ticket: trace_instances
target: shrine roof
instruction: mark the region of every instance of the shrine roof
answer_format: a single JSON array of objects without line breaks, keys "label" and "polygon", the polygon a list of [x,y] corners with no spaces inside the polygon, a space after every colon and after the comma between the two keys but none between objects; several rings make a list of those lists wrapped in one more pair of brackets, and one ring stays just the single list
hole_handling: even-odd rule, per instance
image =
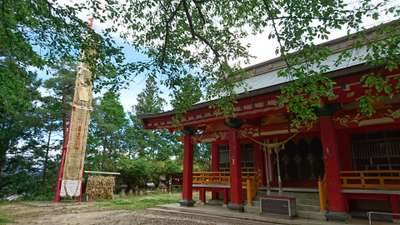
[{"label": "shrine roof", "polygon": [[[342,37],[317,45],[319,46],[328,47],[332,53],[322,64],[328,67],[328,71],[323,75],[332,78],[344,76],[371,68],[371,66],[367,66],[364,61],[361,60],[367,52],[367,47],[363,47],[355,49],[353,47],[355,34]],[[290,78],[278,76],[279,72],[287,67],[282,57],[278,57],[267,61],[244,68],[251,76],[243,81],[245,85],[246,89],[242,87],[236,88],[235,91],[237,94],[237,100],[273,92],[280,90],[280,88],[291,81]],[[174,115],[174,110],[164,112],[155,114],[147,114],[139,115],[139,119],[147,119],[165,116]],[[350,60],[344,61],[339,64],[335,64],[341,53],[346,50],[350,52],[352,56]],[[216,100],[209,101],[201,101],[193,105],[189,111],[191,111],[209,106],[211,102]],[[365,30],[368,36],[376,39],[374,31],[376,31],[379,26]],[[399,24],[398,20],[384,24],[386,25]]]}]

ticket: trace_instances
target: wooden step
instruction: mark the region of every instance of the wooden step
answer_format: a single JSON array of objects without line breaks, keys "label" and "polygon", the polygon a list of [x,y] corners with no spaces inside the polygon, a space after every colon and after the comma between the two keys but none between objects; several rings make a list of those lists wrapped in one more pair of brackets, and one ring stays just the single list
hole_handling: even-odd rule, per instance
[{"label": "wooden step", "polygon": [[[294,197],[303,198],[308,198],[319,199],[319,197],[318,193],[300,192],[283,192],[282,195],[290,196]],[[261,196],[263,195],[267,195],[267,192],[265,191],[260,190],[256,193]],[[271,192],[270,195],[279,195],[279,193],[277,192]]]},{"label": "wooden step", "polygon": [[309,219],[322,220],[326,220],[325,216],[325,212],[318,212],[310,211],[296,210],[297,214],[297,216],[305,219]]},{"label": "wooden step", "polygon": [[257,214],[258,214],[262,213],[260,211],[260,207],[259,205],[257,206],[255,205],[251,206],[247,206],[247,205],[243,208],[245,208],[245,212]]},{"label": "wooden step", "polygon": [[[325,220],[325,214],[324,212],[320,212],[319,204],[319,200],[314,198],[308,198],[304,197],[307,195],[302,195],[300,198],[296,196],[296,208],[297,216],[301,218],[308,219]],[[253,207],[247,207],[244,209],[248,212],[260,213],[260,203],[259,199],[256,199],[253,203]]]},{"label": "wooden step", "polygon": [[312,205],[319,206],[319,200],[311,199],[302,199],[296,198],[296,202],[297,204]]},{"label": "wooden step", "polygon": [[312,204],[314,205],[304,204],[296,204],[296,209],[299,210],[308,211],[319,212],[320,210],[320,209],[319,205],[316,205]]}]

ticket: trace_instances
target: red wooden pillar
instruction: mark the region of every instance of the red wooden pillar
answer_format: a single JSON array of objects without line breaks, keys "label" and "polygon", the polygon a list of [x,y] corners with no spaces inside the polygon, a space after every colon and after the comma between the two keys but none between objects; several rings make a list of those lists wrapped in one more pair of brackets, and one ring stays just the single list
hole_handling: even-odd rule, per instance
[{"label": "red wooden pillar", "polygon": [[[218,143],[214,142],[213,142],[211,146],[211,171],[213,172],[217,172],[219,171],[219,167],[218,150]],[[212,199],[215,200],[219,199],[219,193],[216,191],[212,191]]]},{"label": "red wooden pillar", "polygon": [[180,205],[183,206],[193,206],[194,202],[192,198],[192,185],[193,173],[192,175],[193,167],[193,144],[191,134],[185,134],[184,137],[184,143],[183,164],[183,175],[182,200],[180,201]]},{"label": "red wooden pillar", "polygon": [[346,220],[350,217],[347,212],[347,209],[344,196],[341,191],[340,172],[340,162],[338,152],[338,146],[336,134],[332,120],[331,115],[323,115],[319,117],[320,125],[320,131],[323,150],[325,169],[326,182],[327,182],[328,206],[329,212],[325,215],[328,220]]},{"label": "red wooden pillar", "polygon": [[223,190],[224,196],[224,204],[225,206],[228,205],[229,200],[229,196],[228,189],[223,188],[225,189]]},{"label": "red wooden pillar", "polygon": [[204,188],[200,188],[199,191],[199,198],[201,202],[205,204],[206,202],[206,189]]},{"label": "red wooden pillar", "polygon": [[233,129],[229,131],[228,137],[229,147],[230,169],[231,200],[227,207],[234,210],[244,211],[243,204],[243,196],[241,173],[240,149],[238,141],[237,134],[236,130]]},{"label": "red wooden pillar", "polygon": [[399,208],[399,195],[391,195],[390,197],[391,207],[391,211],[394,215],[393,217],[393,221],[397,223],[398,222],[400,221],[400,216],[398,214],[400,213]]},{"label": "red wooden pillar", "polygon": [[352,153],[350,136],[348,132],[342,131],[337,133],[337,137],[339,141],[338,145],[340,157],[341,165],[342,170],[352,170]]}]

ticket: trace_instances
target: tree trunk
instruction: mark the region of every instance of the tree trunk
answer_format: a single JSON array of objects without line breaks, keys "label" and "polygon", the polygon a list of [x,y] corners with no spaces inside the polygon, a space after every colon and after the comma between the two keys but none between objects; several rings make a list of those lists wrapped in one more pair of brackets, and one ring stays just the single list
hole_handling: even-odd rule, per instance
[{"label": "tree trunk", "polygon": [[42,180],[42,184],[44,185],[46,180],[47,170],[48,159],[49,157],[50,143],[52,131],[51,127],[49,130],[47,144],[45,157],[44,162],[43,169]]},{"label": "tree trunk", "polygon": [[4,155],[1,151],[0,158],[0,179],[2,176],[2,172],[3,168],[5,165],[5,153]]},{"label": "tree trunk", "polygon": [[6,156],[7,148],[5,146],[7,145],[1,144],[0,149],[0,181],[2,180],[1,177],[2,177],[2,173],[3,169],[5,166],[6,160]]}]

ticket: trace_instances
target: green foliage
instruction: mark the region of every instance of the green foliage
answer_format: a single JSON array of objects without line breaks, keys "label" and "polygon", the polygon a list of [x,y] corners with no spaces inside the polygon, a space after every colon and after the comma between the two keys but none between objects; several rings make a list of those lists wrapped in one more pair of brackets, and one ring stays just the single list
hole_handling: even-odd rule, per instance
[{"label": "green foliage", "polygon": [[138,117],[138,115],[152,113],[158,113],[162,111],[165,103],[165,100],[160,97],[161,93],[153,76],[149,76],[146,81],[146,85],[143,91],[138,96],[138,103],[133,108],[133,112],[129,114],[131,124],[128,128],[126,133],[127,137],[127,144],[131,150],[130,154],[134,157],[143,157],[152,160],[167,160],[171,157],[179,157],[182,148],[180,142],[178,142],[177,134],[170,133],[166,130],[150,131],[152,130],[145,130],[142,122]]},{"label": "green foliage", "polygon": [[[331,54],[328,48],[318,49],[314,46],[309,46],[301,52],[291,55],[287,59],[295,66],[290,66],[286,69],[279,72],[279,76],[286,77],[291,80],[291,84],[284,86],[281,90],[281,94],[277,99],[278,105],[282,106],[286,106],[287,110],[293,114],[292,123],[291,125],[297,128],[311,123],[317,119],[315,112],[315,109],[321,107],[323,100],[334,97],[333,88],[335,84],[332,80],[322,75],[324,73],[328,70],[328,67],[320,62],[321,59],[326,59]],[[320,66],[315,67],[316,63]]]},{"label": "green foliage", "polygon": [[149,164],[147,160],[139,158],[139,159],[134,160],[127,158],[120,158],[117,164],[117,167],[121,174],[120,178],[122,179],[124,183],[128,185],[128,187],[134,189],[137,187],[145,187],[145,182],[149,180],[150,178],[151,173],[151,169]]},{"label": "green foliage", "polygon": [[[119,155],[125,152],[124,137],[128,123],[123,107],[119,101],[119,96],[112,92],[105,92],[99,102],[95,101],[94,109],[90,126],[89,139],[89,154],[92,153],[102,155],[101,157],[107,159],[112,165],[112,160],[118,159]],[[105,170],[113,170],[113,168],[108,167],[109,164],[105,164],[101,165],[93,165],[94,168]]]},{"label": "green foliage", "polygon": [[[91,66],[99,85],[121,86],[131,75],[143,72],[155,75],[162,74],[165,85],[174,91],[174,105],[179,115],[185,112],[205,94],[205,100],[220,99],[215,105],[220,112],[227,116],[234,116],[235,89],[239,84],[235,78],[241,73],[238,65],[230,62],[246,62],[251,57],[247,51],[247,45],[240,39],[268,30],[272,30],[267,38],[276,40],[279,45],[275,52],[281,55],[287,64],[289,77],[306,81],[309,70],[300,70],[290,68],[299,63],[312,62],[319,69],[309,76],[322,74],[321,63],[326,57],[325,53],[326,49],[313,46],[317,40],[327,40],[332,31],[340,29],[348,32],[364,31],[363,21],[367,19],[378,21],[382,15],[395,19],[399,17],[399,5],[387,0],[378,1],[366,0],[349,3],[345,0],[333,1],[286,0],[282,1],[251,0],[247,1],[202,1],[190,0],[168,1],[146,0],[106,1],[101,4],[95,1],[63,5],[55,1],[20,1],[16,4],[8,0],[3,3],[2,19],[3,28],[0,37],[1,43],[5,43],[2,53],[28,65],[40,66],[47,65],[54,66],[58,62],[77,62],[80,50],[96,49],[96,53],[83,59]],[[384,65],[389,69],[397,68],[399,54],[398,50],[399,36],[397,27],[387,27],[378,33],[382,38],[376,42],[364,41],[360,32],[359,39],[354,41],[368,46],[369,52],[364,58],[370,65]],[[116,32],[139,52],[148,56],[151,61],[126,64],[120,48],[116,46],[110,35]],[[297,125],[312,119],[311,111],[288,105],[290,100],[295,106],[299,100],[291,97],[287,92],[283,93],[287,107],[295,116]],[[87,28],[85,23],[76,16],[84,10],[91,11],[95,19],[101,22],[110,22],[110,26],[98,33]],[[330,94],[325,81],[324,85],[311,84],[310,90],[316,90],[315,97],[324,98]],[[353,57],[349,54],[343,54],[340,60],[347,60]],[[307,103],[307,107],[315,105],[315,101],[300,100]],[[37,54],[33,47],[41,47],[43,54]],[[190,83],[184,79],[190,72],[192,76]],[[294,57],[290,55],[294,52],[301,52]],[[307,94],[301,97],[308,98]]]},{"label": "green foliage", "polygon": [[13,222],[11,218],[7,216],[2,214],[1,212],[0,215],[0,224],[6,224],[11,223]]},{"label": "green foliage", "polygon": [[[397,87],[398,83],[395,85],[391,84],[388,80],[378,74],[366,74],[361,79],[362,84],[366,87],[365,95],[361,96],[359,100],[359,107],[361,112],[365,115],[370,117],[376,112],[375,105],[380,102],[386,98],[393,98],[394,95],[399,88]],[[392,115],[396,117],[396,113]]]},{"label": "green foliage", "polygon": [[359,104],[360,110],[363,114],[368,116],[372,116],[376,111],[374,107],[374,103],[378,101],[379,101],[380,98],[376,96],[372,96],[366,95],[367,96],[362,96],[359,100]]},{"label": "green foliage", "polygon": [[384,78],[379,76],[380,75],[368,74],[366,75],[365,75],[361,78],[361,82],[368,88],[373,89],[375,89],[376,92],[386,94],[390,96],[394,95],[393,94],[393,90],[390,83]]},{"label": "green foliage", "polygon": [[176,134],[170,134],[167,130],[159,131],[155,131],[145,130],[141,120],[139,120],[136,113],[154,113],[162,111],[165,100],[160,97],[160,92],[157,86],[157,83],[151,75],[146,82],[146,86],[142,92],[138,95],[138,103],[129,114],[129,121],[118,100],[118,96],[111,92],[106,92],[101,99],[100,102],[95,104],[90,131],[90,135],[88,143],[90,147],[87,160],[90,168],[95,170],[110,171],[118,171],[122,174],[119,178],[119,184],[127,184],[130,189],[144,188],[146,182],[152,181],[158,184],[159,176],[181,171],[180,163],[174,159],[180,158],[182,150],[181,144],[178,141]]},{"label": "green foliage", "polygon": [[165,104],[165,100],[158,95],[162,94],[159,90],[157,83],[154,76],[149,76],[146,81],[146,85],[144,90],[140,93],[138,95],[137,100],[138,104],[133,107],[133,111],[138,115],[148,113],[157,113],[161,112]]},{"label": "green foliage", "polygon": [[[385,26],[380,28],[376,33],[378,37],[378,41],[370,42],[369,40],[367,43],[368,49],[368,53],[370,53],[365,56],[365,60],[370,64],[376,66],[383,66],[391,71],[396,69],[399,67],[400,55],[400,50],[399,46],[400,42],[400,33],[397,23],[393,26]],[[399,6],[396,7],[400,8]]]},{"label": "green foliage", "polygon": [[395,110],[397,111],[392,112],[392,116],[395,118],[400,118],[400,110]]},{"label": "green foliage", "polygon": [[[51,159],[47,162],[47,168],[46,179],[43,181],[42,170],[42,162],[36,163],[40,157],[34,154],[30,157],[25,157],[21,155],[17,157],[10,157],[8,160],[7,167],[2,176],[2,185],[0,189],[0,195],[1,197],[17,194],[22,195],[24,200],[31,200],[50,201],[54,194],[54,185],[56,181],[57,170],[59,161]],[[32,153],[28,150],[32,148],[32,146],[21,149],[21,152]],[[43,149],[39,146],[34,150],[41,152]]]},{"label": "green foliage", "polygon": [[[34,73],[24,71],[15,61],[6,60],[4,61],[0,61],[0,143],[0,177],[7,168],[7,156],[8,154],[19,156],[16,146],[21,138],[27,138],[27,139],[37,131],[38,121],[34,119],[37,116],[35,110],[37,107],[34,102],[40,99],[37,90],[39,84]],[[0,190],[4,185],[4,179],[0,179]]]},{"label": "green foliage", "polygon": [[131,71],[127,69],[132,66],[123,62],[124,56],[121,50],[115,43],[108,30],[97,33],[88,27],[86,22],[81,20],[78,16],[87,4],[62,4],[58,1],[52,0],[44,0],[28,1],[24,0],[16,2],[12,0],[2,0],[0,39],[1,46],[0,55],[8,58],[12,58],[25,66],[30,66],[44,68],[44,66],[51,68],[55,67],[60,64],[76,64],[81,59],[80,54],[81,50],[86,51],[95,48],[97,53],[83,59],[83,60],[90,65],[95,76],[99,81],[100,86],[104,84],[110,84],[110,79],[114,81],[114,87],[116,84],[115,80],[118,76],[120,79],[129,75]]},{"label": "green foliage", "polygon": [[182,118],[184,113],[190,109],[194,103],[199,102],[202,96],[202,93],[199,87],[199,81],[195,76],[189,75],[185,77],[176,81],[177,88],[174,88],[172,94],[173,98],[171,104],[175,109],[176,114],[175,115],[175,122],[177,126]]},{"label": "green foliage", "polygon": [[[240,41],[252,35],[270,30],[268,38],[278,42],[277,54],[281,55],[288,67],[287,78],[299,79],[301,83],[311,82],[309,89],[314,97],[325,98],[332,94],[327,80],[321,85],[316,85],[317,80],[309,77],[322,75],[324,65],[320,64],[326,57],[326,49],[314,46],[315,42],[328,39],[334,30],[344,30],[348,33],[359,31],[354,37],[354,43],[358,43],[356,49],[366,45],[369,53],[362,57],[369,65],[382,65],[391,70],[398,68],[400,36],[398,26],[386,27],[377,32],[378,41],[370,42],[364,35],[363,22],[368,20],[379,21],[383,16],[395,19],[400,17],[399,5],[390,0],[375,1],[367,0],[349,2],[344,0],[333,1],[299,0],[268,1],[264,0],[234,1],[227,0],[215,1],[182,0],[170,1],[144,0],[110,1],[85,1],[73,4],[62,4],[55,0],[19,1],[4,0],[2,4],[2,28],[0,32],[0,43],[3,43],[0,54],[26,65],[40,67],[47,66],[52,68],[60,64],[77,64],[82,49],[87,53],[83,60],[91,66],[98,87],[109,86],[116,88],[122,86],[135,75],[144,72],[160,78],[166,86],[174,91],[174,106],[179,115],[184,113],[202,97],[207,100],[221,99],[213,104],[219,112],[228,117],[234,116],[235,90],[242,85],[239,81],[241,72],[238,62],[247,62],[251,57],[246,42]],[[310,102],[294,98],[289,91],[284,91],[281,102],[294,114],[296,127],[313,119],[312,111],[294,106],[303,101],[307,107],[313,107],[316,103],[315,99]],[[126,63],[120,47],[116,45],[111,35],[116,33],[139,52],[147,56],[149,60],[132,64]],[[93,31],[77,15],[90,11],[96,21],[105,22],[110,25],[103,30]],[[313,62],[315,71],[310,71],[310,67],[302,69],[293,69],[294,65]],[[340,61],[350,60],[355,57],[348,53],[341,54]],[[305,93],[300,98],[308,98],[310,93]],[[192,81],[184,81],[190,73]],[[302,53],[292,56],[293,51]],[[292,89],[299,86],[293,83]],[[40,54],[35,49],[41,49]]]},{"label": "green foliage", "polygon": [[[36,194],[40,195],[52,192],[56,173],[57,158],[48,156],[49,151],[59,150],[59,143],[52,138],[59,132],[61,120],[65,131],[67,115],[70,109],[70,89],[69,83],[71,71],[67,69],[64,73],[60,68],[59,64],[76,65],[81,58],[80,52],[96,47],[96,54],[82,59],[89,64],[100,85],[109,79],[128,75],[127,65],[122,62],[123,54],[107,32],[101,35],[88,28],[86,23],[77,17],[82,7],[75,5],[61,5],[52,0],[22,1],[5,0],[1,2],[0,41],[0,155],[0,196],[11,194],[25,194],[29,198]],[[34,71],[38,69],[48,73],[59,70],[60,74],[47,81],[44,87],[51,90],[49,96],[40,96],[38,91],[40,82],[36,78]],[[58,95],[62,98],[54,97]]]},{"label": "green foliage", "polygon": [[236,88],[241,88],[245,91],[247,87],[240,81],[247,77],[246,72],[237,68],[232,68],[227,64],[222,64],[219,72],[217,72],[221,74],[218,79],[211,83],[207,95],[207,99],[212,101],[212,107],[218,111],[223,115],[228,116],[234,116],[235,110],[233,103],[235,103],[237,95],[235,89]]},{"label": "green foliage", "polygon": [[70,102],[72,102],[73,95],[74,91],[75,77],[76,77],[75,70],[69,66],[65,66],[57,69],[55,75],[44,81],[44,87],[48,90],[50,94],[49,99],[53,102],[51,107],[53,117],[57,118],[62,124],[63,135],[63,139],[65,138],[67,126],[67,120],[69,120],[70,113],[71,109]]},{"label": "green foliage", "polygon": [[195,145],[194,154],[194,170],[201,171],[210,171],[211,161],[211,145],[208,143],[199,143]]},{"label": "green foliage", "polygon": [[[40,83],[36,78],[36,74],[32,72],[26,72],[13,61],[7,60],[0,62],[1,73],[0,77],[1,81],[1,101],[0,105],[1,113],[0,123],[2,128],[0,131],[0,140],[2,144],[0,148],[0,196],[5,196],[13,194],[23,194],[27,199],[39,198],[43,200],[49,200],[53,191],[59,162],[57,156],[51,156],[53,152],[59,153],[60,145],[59,140],[55,138],[56,134],[62,130],[62,113],[66,114],[63,109],[60,99],[51,95],[41,95],[38,91]],[[50,89],[55,90],[59,90],[46,82],[45,86]]]},{"label": "green foliage", "polygon": [[152,181],[158,185],[159,177],[165,175],[172,173],[177,173],[181,171],[180,163],[174,160],[156,161],[150,161],[143,158],[133,159],[122,157],[117,161],[117,168],[121,175],[119,179],[120,183],[127,184],[129,189],[144,188],[146,183],[147,182]]},{"label": "green foliage", "polygon": [[[321,100],[332,96],[333,81],[319,78],[326,70],[326,66],[321,63],[327,58],[328,48],[315,47],[315,42],[328,39],[333,30],[344,30],[348,33],[360,31],[353,43],[361,43],[357,48],[367,45],[370,50],[364,58],[368,64],[385,64],[390,70],[398,66],[398,28],[393,28],[394,32],[386,32],[380,42],[373,44],[367,41],[363,41],[361,37],[364,33],[363,20],[379,20],[382,14],[392,18],[399,18],[399,5],[387,0],[377,2],[369,0],[350,2],[344,0],[332,1],[289,0],[279,1],[254,0],[246,1],[202,1],[190,0],[168,1],[146,0],[136,1],[131,0],[127,2],[129,10],[121,6],[116,2],[107,2],[107,9],[112,9],[107,18],[114,22],[115,27],[122,28],[122,37],[131,39],[134,46],[154,61],[147,68],[161,71],[168,87],[173,90],[180,90],[174,96],[174,106],[178,115],[182,114],[198,101],[198,91],[191,92],[186,90],[202,90],[207,100],[220,99],[213,105],[226,116],[234,116],[235,88],[241,85],[238,79],[226,79],[240,75],[240,68],[234,62],[246,62],[251,57],[247,51],[246,43],[239,41],[253,34],[258,34],[266,30],[271,30],[268,38],[278,41],[276,53],[281,55],[289,68],[280,75],[299,81],[289,85],[282,93],[280,100],[294,116],[293,122],[296,127],[315,120],[314,107],[319,107]],[[181,82],[187,75],[188,68],[193,70],[192,74],[198,82],[192,82],[192,87],[188,88],[186,82]],[[340,61],[350,60],[355,57],[348,53],[341,54]],[[295,89],[303,86],[308,90],[296,96]],[[95,16],[100,17],[105,12],[100,10]],[[177,123],[183,117],[179,116]]]}]

